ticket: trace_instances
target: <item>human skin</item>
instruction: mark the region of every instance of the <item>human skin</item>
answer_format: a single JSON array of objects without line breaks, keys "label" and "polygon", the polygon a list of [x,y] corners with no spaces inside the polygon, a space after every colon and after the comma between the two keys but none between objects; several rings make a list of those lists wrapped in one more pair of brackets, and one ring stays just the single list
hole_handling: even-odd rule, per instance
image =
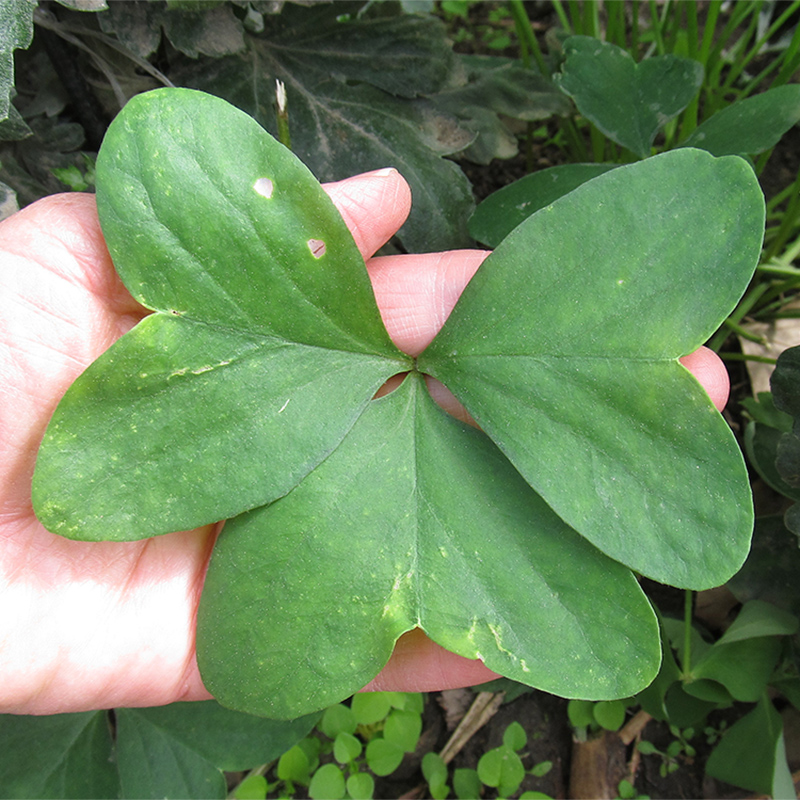
[{"label": "human skin", "polygon": [[[135,542],[78,542],[55,536],[40,526],[32,510],[30,488],[37,450],[48,421],[64,391],[87,366],[149,312],[130,296],[113,269],[99,226],[94,196],[78,193],[44,198],[0,224],[0,570],[0,713],[48,714],[114,707],[151,706],[210,697],[202,683],[195,661],[195,616],[207,565],[217,531],[216,525]],[[463,289],[487,254],[477,250],[371,258],[404,222],[412,203],[409,187],[396,170],[381,170],[325,186],[349,227],[365,259],[385,325],[397,346],[412,356],[422,351],[441,327]],[[446,652],[417,630],[400,638],[391,661],[367,688],[378,690],[429,691],[476,684],[495,677],[483,664]],[[729,379],[716,355],[702,349],[683,360],[721,409],[727,397]],[[451,413],[466,415],[443,386],[431,385],[431,392]]]}]

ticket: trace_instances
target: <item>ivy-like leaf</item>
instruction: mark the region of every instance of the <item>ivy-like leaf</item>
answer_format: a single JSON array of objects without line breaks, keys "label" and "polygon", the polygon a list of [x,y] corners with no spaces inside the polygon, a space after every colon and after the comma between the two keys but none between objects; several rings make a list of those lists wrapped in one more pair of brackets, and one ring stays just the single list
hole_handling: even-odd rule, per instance
[{"label": "ivy-like leaf", "polygon": [[586,183],[517,227],[484,263],[432,345],[418,359],[419,368],[445,383],[545,500],[566,521],[608,555],[655,580],[696,589],[721,585],[745,559],[753,527],[748,480],[739,449],[723,419],[710,406],[707,395],[676,359],[696,349],[715,330],[746,287],[760,252],[764,221],[763,199],[751,169],[740,158],[714,159],[704,152],[686,148],[613,170]]},{"label": "ivy-like leaf", "polygon": [[609,42],[602,42],[589,36],[572,36],[564,42],[565,61],[560,75],[555,76],[556,81],[574,101],[579,111],[609,138],[643,158],[649,155],[656,133],[671,119],[683,110],[697,93],[703,80],[703,67],[699,62],[670,54],[648,58],[637,64],[627,51]]},{"label": "ivy-like leaf", "polygon": [[[699,345],[736,303],[753,272],[763,230],[764,207],[754,174],[743,160],[683,149],[596,177],[528,219],[484,262],[445,327],[415,366],[442,379],[458,394],[491,438],[450,418],[434,405],[413,362],[394,347],[383,328],[361,257],[329,199],[304,167],[248,117],[217,98],[181,88],[135,97],[111,126],[97,163],[98,209],[110,252],[127,289],[153,312],[78,378],[57,409],[40,450],[32,494],[39,519],[57,533],[90,540],[134,538],[229,518],[211,561],[198,618],[198,658],[205,683],[226,705],[271,716],[293,717],[345,698],[377,674],[401,633],[419,627],[438,643],[518,681],[567,696],[608,700],[636,693],[657,674],[660,646],[655,618],[630,569],[695,589],[723,582],[745,558],[750,535],[749,489],[739,450],[707,396],[676,359]],[[386,377],[412,369],[399,389],[378,401],[370,399]]]}]

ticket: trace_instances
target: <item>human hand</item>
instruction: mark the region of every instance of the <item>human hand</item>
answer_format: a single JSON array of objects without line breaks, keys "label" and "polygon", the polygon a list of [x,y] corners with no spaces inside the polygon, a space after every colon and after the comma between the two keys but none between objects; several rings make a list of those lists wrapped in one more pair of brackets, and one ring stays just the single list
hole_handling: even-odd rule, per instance
[{"label": "human hand", "polygon": [[[0,609],[0,712],[45,714],[121,706],[146,706],[208,698],[196,667],[194,641],[196,609],[217,525],[136,542],[79,543],[50,534],[36,520],[31,506],[30,486],[38,445],[57,402],[79,373],[149,312],[133,300],[117,277],[101,236],[93,196],[75,194],[47,197],[0,224],[0,431]],[[414,356],[432,340],[486,253],[473,251],[370,258],[402,225],[412,202],[407,184],[394,170],[382,170],[326,186],[366,259],[386,328],[399,347]],[[475,684],[495,677],[483,664],[448,653],[415,630],[400,639],[390,662],[368,688],[384,690],[435,690]],[[726,372],[714,355],[702,350],[683,361],[702,381],[718,408],[724,403],[728,388]],[[448,410],[463,416],[463,411],[444,388],[433,384],[430,391]]]}]

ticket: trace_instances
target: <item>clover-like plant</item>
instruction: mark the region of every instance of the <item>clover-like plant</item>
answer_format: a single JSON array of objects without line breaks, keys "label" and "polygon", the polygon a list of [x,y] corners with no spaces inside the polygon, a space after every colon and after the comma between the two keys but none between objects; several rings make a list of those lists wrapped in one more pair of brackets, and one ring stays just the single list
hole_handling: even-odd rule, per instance
[{"label": "clover-like plant", "polygon": [[[764,204],[752,170],[743,160],[684,149],[614,170],[587,183],[526,220],[486,259],[436,339],[416,361],[396,349],[383,327],[362,259],[344,223],[311,173],[248,116],[217,98],[187,89],[165,89],[135,97],[111,124],[97,161],[97,200],[102,228],[119,274],[134,297],[153,311],[82,374],[57,407],[40,449],[32,491],[37,515],[50,531],[81,540],[133,540],[228,518],[211,560],[199,610],[197,655],[205,684],[224,705],[267,716],[290,717],[329,705],[359,689],[381,669],[401,633],[420,627],[437,643],[518,681],[564,696],[603,699],[630,696],[653,680],[660,663],[659,625],[634,573],[695,590],[721,584],[740,566],[748,550],[752,521],[747,474],[731,432],[679,358],[698,347],[729,313],[751,278],[763,235]],[[444,381],[477,420],[483,431],[459,423],[439,408],[426,392],[423,373]],[[374,393],[392,374],[407,373],[398,389],[377,400]]]}]

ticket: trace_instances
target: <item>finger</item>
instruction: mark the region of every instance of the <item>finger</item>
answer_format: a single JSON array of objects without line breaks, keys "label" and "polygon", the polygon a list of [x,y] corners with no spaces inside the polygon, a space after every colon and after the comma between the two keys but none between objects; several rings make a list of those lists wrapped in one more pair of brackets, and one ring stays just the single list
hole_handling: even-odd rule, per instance
[{"label": "finger", "polygon": [[730,388],[729,376],[724,364],[718,355],[706,347],[702,347],[694,352],[680,359],[681,363],[689,370],[705,389],[716,408],[720,411],[725,407],[729,396]]},{"label": "finger", "polygon": [[387,331],[397,347],[412,356],[417,356],[428,346],[449,315],[460,295],[484,259],[488,256],[488,252],[476,250],[460,250],[437,253],[372,258],[367,265],[378,305]]},{"label": "finger", "polygon": [[411,208],[411,194],[409,186],[396,169],[388,168],[358,175],[335,183],[326,183],[323,187],[341,214],[351,232],[364,259],[369,258],[396,233],[405,221]]},{"label": "finger", "polygon": [[362,691],[395,691],[414,692],[437,691],[476,685],[493,679],[499,676],[487,668],[481,661],[468,659],[451,653],[432,641],[418,628],[403,635],[397,642],[391,659],[380,673]]}]

